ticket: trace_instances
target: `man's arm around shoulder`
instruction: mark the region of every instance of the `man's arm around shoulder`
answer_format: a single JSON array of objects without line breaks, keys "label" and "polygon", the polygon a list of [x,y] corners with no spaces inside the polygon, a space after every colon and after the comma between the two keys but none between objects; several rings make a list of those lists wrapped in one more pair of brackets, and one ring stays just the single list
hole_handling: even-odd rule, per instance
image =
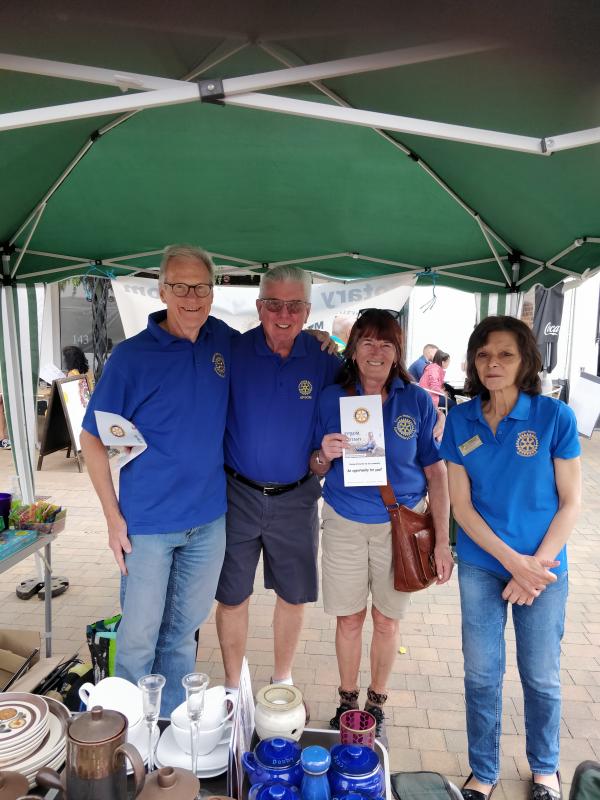
[{"label": "man's arm around shoulder", "polygon": [[114,487],[106,448],[98,437],[83,429],[80,435],[80,444],[92,483],[101,503],[106,520],[108,529],[109,545],[123,575],[127,574],[124,558],[124,554],[131,552],[131,546],[127,532],[127,526],[120,509]]}]

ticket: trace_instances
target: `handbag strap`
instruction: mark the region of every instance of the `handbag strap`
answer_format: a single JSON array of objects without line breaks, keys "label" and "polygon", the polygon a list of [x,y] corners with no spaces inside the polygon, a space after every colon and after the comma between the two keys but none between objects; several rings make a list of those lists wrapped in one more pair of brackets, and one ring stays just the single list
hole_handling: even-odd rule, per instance
[{"label": "handbag strap", "polygon": [[[390,517],[392,524],[396,523],[399,527],[400,531],[404,534],[404,527],[402,521],[401,514],[399,513],[400,505],[397,500],[393,487],[389,482],[385,485],[378,486],[383,503]],[[356,396],[357,392],[354,383],[346,388],[346,392],[348,396]]]}]

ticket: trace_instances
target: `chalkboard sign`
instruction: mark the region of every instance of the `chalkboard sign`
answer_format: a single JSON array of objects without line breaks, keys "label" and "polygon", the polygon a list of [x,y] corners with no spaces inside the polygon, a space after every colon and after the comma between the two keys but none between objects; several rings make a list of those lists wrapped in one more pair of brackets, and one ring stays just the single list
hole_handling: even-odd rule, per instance
[{"label": "chalkboard sign", "polygon": [[79,454],[81,449],[79,440],[83,419],[90,395],[89,385],[86,376],[82,375],[53,381],[48,406],[40,448],[37,469],[41,470],[43,458],[47,455],[66,448],[68,458],[72,449],[79,471],[82,472],[82,464]]}]

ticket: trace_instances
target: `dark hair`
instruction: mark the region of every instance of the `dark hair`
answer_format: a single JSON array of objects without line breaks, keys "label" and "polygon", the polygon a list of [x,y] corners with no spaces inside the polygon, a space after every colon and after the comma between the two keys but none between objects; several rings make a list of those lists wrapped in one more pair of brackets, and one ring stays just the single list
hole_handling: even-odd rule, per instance
[{"label": "dark hair", "polygon": [[442,365],[444,361],[448,360],[451,356],[447,353],[438,349],[435,354],[432,360],[432,364]]},{"label": "dark hair", "polygon": [[541,356],[534,336],[530,328],[523,322],[516,318],[508,316],[489,316],[483,320],[476,326],[469,339],[466,362],[466,370],[465,393],[472,397],[479,395],[484,399],[489,399],[489,392],[480,381],[477,372],[475,363],[477,351],[486,344],[491,333],[498,332],[507,332],[513,334],[516,340],[521,362],[520,368],[516,378],[516,384],[520,391],[530,395],[536,395],[541,393],[541,382],[538,374],[542,368]]},{"label": "dark hair", "polygon": [[78,346],[67,346],[62,350],[65,367],[67,372],[74,370],[76,370],[81,374],[86,374],[89,369],[89,365],[84,353]]},{"label": "dark hair", "polygon": [[406,368],[404,358],[404,339],[402,329],[392,314],[385,310],[377,309],[366,309],[356,321],[352,327],[344,353],[344,360],[336,381],[344,387],[353,385],[359,378],[358,368],[353,358],[360,340],[367,337],[388,341],[394,345],[396,352],[395,363],[391,369],[386,384],[388,388],[395,377],[400,377],[405,383],[410,383],[412,379]]}]

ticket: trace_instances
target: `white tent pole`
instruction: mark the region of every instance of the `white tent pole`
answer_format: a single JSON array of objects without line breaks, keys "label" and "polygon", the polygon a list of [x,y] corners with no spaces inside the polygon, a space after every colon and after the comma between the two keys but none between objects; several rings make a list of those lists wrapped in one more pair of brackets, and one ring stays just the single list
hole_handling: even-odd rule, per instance
[{"label": "white tent pole", "polygon": [[[268,267],[273,268],[278,266],[299,264],[315,262],[324,260],[335,259],[346,257],[351,257],[354,255],[349,252],[341,252],[339,253],[327,254],[318,256],[299,258],[301,259],[294,259],[272,262],[268,262]],[[258,263],[257,266],[261,266]]]},{"label": "white tent pole", "polygon": [[508,286],[511,286],[511,279],[504,265],[502,260],[499,255],[485,227],[479,218],[476,218],[479,226],[483,234],[485,239],[493,254],[496,260],[505,279]]},{"label": "white tent pole", "polygon": [[177,88],[155,90],[116,97],[112,97],[15,112],[0,114],[0,131],[10,130],[111,114],[116,114],[139,109],[160,107],[199,100],[199,88],[198,84],[181,82]]},{"label": "white tent pole", "polygon": [[575,277],[576,278],[581,278],[581,274],[571,270],[563,268],[548,264],[547,267],[550,270]]},{"label": "white tent pole", "polygon": [[525,261],[531,263],[536,264],[545,268],[546,262],[542,261],[542,260],[523,255],[520,256],[521,260],[521,261]]},{"label": "white tent pole", "polygon": [[458,56],[488,50],[497,46],[489,42],[473,41],[451,41],[433,44],[400,49],[360,56],[266,72],[257,74],[230,78],[223,81],[223,88],[226,96],[230,97],[234,95],[267,90],[280,87],[312,82],[415,64]]},{"label": "white tent pole", "polygon": [[89,259],[79,264],[72,264],[68,266],[56,268],[57,267],[52,267],[45,270],[41,270],[34,272],[24,274],[22,277],[28,280],[34,277],[40,277],[53,274],[71,271],[79,267],[83,268],[87,268],[90,263]]},{"label": "white tent pole", "polygon": [[496,263],[495,258],[487,258],[485,259],[480,259],[468,261],[453,263],[454,264],[436,265],[434,268],[437,270],[443,269],[448,270],[458,269],[463,267],[474,266],[482,264],[491,263]]},{"label": "white tent pole", "polygon": [[554,263],[559,260],[564,256],[576,249],[584,243],[585,239],[579,238],[581,239],[575,239],[573,243],[548,260],[547,266],[553,266]]},{"label": "white tent pole", "polygon": [[548,153],[552,153],[596,144],[600,143],[600,127],[588,129],[546,137],[542,140]]},{"label": "white tent pole", "polygon": [[524,277],[517,281],[516,285],[519,286],[529,280],[534,276],[538,274],[542,271],[543,271],[545,267],[543,265],[534,270]]},{"label": "white tent pole", "polygon": [[505,287],[504,283],[497,281],[458,274],[453,273],[445,270],[432,269],[432,272],[444,276],[467,281],[487,284],[500,287]]},{"label": "white tent pole", "polygon": [[[237,95],[231,98],[225,97],[223,101],[226,105],[306,117],[328,121],[414,134],[423,136],[542,155],[541,142],[538,138],[469,127],[351,108],[344,108],[316,102],[259,93],[251,93],[244,95]],[[0,115],[0,131],[2,121]]]},{"label": "white tent pole", "polygon": [[[9,403],[12,439],[12,451],[19,481],[22,498],[25,503],[33,503],[35,498],[32,468],[27,432],[26,417],[23,395],[21,363],[19,354],[16,315],[12,287],[4,287],[1,293],[4,351],[6,363],[6,384],[5,389]],[[2,255],[3,273],[6,277],[10,271],[10,260],[8,256]]]},{"label": "white tent pole", "polygon": [[[244,94],[251,91],[262,91],[279,87],[386,69],[464,55],[487,50],[497,46],[488,42],[466,41],[451,41],[388,51],[292,68],[226,79],[223,83],[226,94]],[[123,72],[115,70],[0,53],[0,69],[113,86],[126,90],[155,90],[177,88],[182,84],[178,80],[137,73]],[[245,42],[235,48],[238,50],[245,46]]]},{"label": "white tent pole", "polygon": [[176,87],[181,83],[177,80],[136,73],[122,72],[115,70],[36,58],[26,57],[12,54],[0,53],[0,69],[44,76],[112,86],[122,89],[148,90],[172,88]]},{"label": "white tent pole", "polygon": [[52,185],[8,242],[14,244],[33,217],[34,217],[41,205],[45,204],[59,187],[66,178],[92,146],[93,142],[90,139],[82,148],[58,178]]},{"label": "white tent pole", "polygon": [[394,266],[411,271],[420,271],[424,269],[420,266],[392,260],[368,256],[361,253],[355,254],[351,254],[359,260],[362,260],[385,265]]},{"label": "white tent pole", "polygon": [[[28,249],[28,254],[39,256],[65,261],[71,261],[76,263],[74,264],[87,264],[92,260],[89,258],[69,256],[64,254]],[[16,248],[16,252],[20,252],[20,248]]]},{"label": "white tent pole", "polygon": [[20,248],[19,253],[11,272],[11,278],[14,278],[31,240],[39,222],[48,204],[44,203],[39,206],[37,214],[34,218],[29,232],[22,248]]}]

